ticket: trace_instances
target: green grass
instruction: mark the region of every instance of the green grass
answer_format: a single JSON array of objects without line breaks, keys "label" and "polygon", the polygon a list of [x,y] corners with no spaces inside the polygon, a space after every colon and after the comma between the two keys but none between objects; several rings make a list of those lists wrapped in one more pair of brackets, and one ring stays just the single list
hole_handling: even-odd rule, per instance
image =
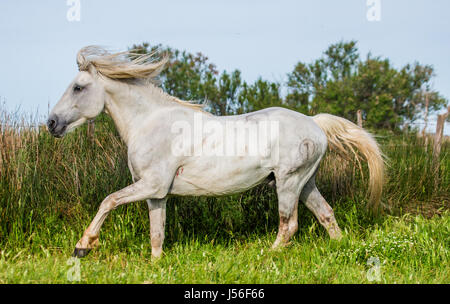
[{"label": "green grass", "polygon": [[[367,173],[363,178],[355,167],[338,159],[332,153],[323,161],[318,178],[318,187],[335,211],[337,221],[346,234],[342,242],[330,241],[326,233],[302,203],[299,207],[299,229],[290,246],[280,251],[269,251],[278,227],[277,200],[273,190],[261,185],[243,194],[217,198],[171,198],[168,203],[166,233],[163,259],[151,260],[148,213],[145,201],[119,207],[107,218],[100,234],[100,247],[80,262],[82,283],[370,283],[366,275],[375,269],[367,263],[371,257],[380,259],[380,283],[450,283],[449,253],[450,249],[450,175],[449,142],[444,143],[439,160],[432,160],[431,146],[425,147],[422,140],[413,135],[382,133],[378,139],[389,160],[383,203],[389,207],[382,216],[370,216],[364,207],[367,200]],[[131,183],[126,161],[126,150],[106,117],[96,123],[94,140],[86,138],[86,128],[82,128],[60,140],[53,139],[44,128],[33,131],[26,127],[26,121],[3,115],[0,127],[0,283],[71,283],[66,276],[72,266],[70,257],[76,243],[94,216],[101,201],[109,194]]]},{"label": "green grass", "polygon": [[[100,248],[92,252],[87,258],[80,260],[80,281],[69,281],[67,276],[74,264],[68,257],[77,238],[75,234],[58,233],[52,238],[58,240],[59,247],[37,246],[33,248],[2,249],[0,257],[0,283],[7,283],[450,283],[449,248],[450,216],[448,212],[442,216],[426,219],[421,216],[396,218],[388,217],[382,223],[372,226],[363,233],[356,233],[347,229],[345,237],[340,241],[331,241],[324,234],[317,231],[317,225],[305,226],[289,247],[276,251],[268,250],[275,237],[275,232],[265,235],[251,234],[244,238],[229,240],[188,238],[168,245],[164,257],[159,260],[152,260],[149,242],[146,236],[116,235],[106,232]],[[380,260],[380,281],[369,281],[367,274],[373,266],[366,263],[371,256]],[[127,246],[121,247],[124,242]]]}]

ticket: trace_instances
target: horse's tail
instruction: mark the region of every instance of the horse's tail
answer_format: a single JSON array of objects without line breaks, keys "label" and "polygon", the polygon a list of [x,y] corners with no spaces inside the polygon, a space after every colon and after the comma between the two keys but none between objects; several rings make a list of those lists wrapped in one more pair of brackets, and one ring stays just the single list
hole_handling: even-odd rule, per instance
[{"label": "horse's tail", "polygon": [[[337,152],[344,157],[348,158],[348,156],[354,155],[359,164],[362,157],[367,161],[369,169],[369,180],[370,202],[370,206],[374,212],[380,211],[380,202],[384,180],[384,156],[372,135],[360,127],[346,119],[328,114],[319,114],[311,118],[326,134],[328,141],[329,147]],[[355,149],[360,152],[356,153]]]}]

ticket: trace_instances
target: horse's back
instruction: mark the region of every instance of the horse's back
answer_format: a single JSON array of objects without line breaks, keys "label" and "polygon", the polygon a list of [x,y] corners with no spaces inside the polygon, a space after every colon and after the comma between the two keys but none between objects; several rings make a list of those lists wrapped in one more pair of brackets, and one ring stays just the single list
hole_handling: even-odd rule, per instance
[{"label": "horse's back", "polygon": [[309,141],[314,143],[323,153],[327,146],[327,139],[326,135],[323,131],[314,121],[310,116],[286,108],[278,107],[273,107],[245,114],[248,115],[248,119],[267,119],[278,124],[279,130],[279,140],[281,144],[291,145],[295,145],[299,142]]}]

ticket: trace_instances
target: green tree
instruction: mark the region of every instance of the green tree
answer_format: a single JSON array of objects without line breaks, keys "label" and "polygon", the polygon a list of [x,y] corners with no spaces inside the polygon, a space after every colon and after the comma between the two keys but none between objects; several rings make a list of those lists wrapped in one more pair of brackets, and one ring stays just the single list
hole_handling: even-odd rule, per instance
[{"label": "green tree", "polygon": [[409,64],[399,70],[395,69],[388,59],[384,59],[368,54],[365,60],[360,60],[355,41],[332,44],[324,53],[322,57],[309,64],[299,62],[292,72],[288,74],[286,104],[304,113],[313,114],[325,112],[341,116],[351,120],[355,120],[357,110],[362,110],[366,125],[376,128],[383,128],[396,129],[406,122],[413,122],[421,116],[425,107],[425,93],[428,97],[430,111],[441,109],[448,102],[437,92],[432,90],[430,84],[434,74],[433,67],[426,65],[420,65],[419,63]]},{"label": "green tree", "polygon": [[192,54],[185,51],[175,50],[167,47],[165,48],[160,45],[150,46],[147,42],[139,45],[134,45],[130,48],[139,54],[147,54],[153,52],[169,54],[169,61],[166,67],[162,72],[160,76],[162,88],[168,93],[181,99],[200,102],[206,102],[206,108],[214,114],[219,115],[224,115],[235,114],[242,111],[243,106],[239,104],[238,96],[242,86],[241,73],[237,69],[230,74],[225,71],[219,75],[215,65],[209,62],[207,57],[200,53]]},{"label": "green tree", "polygon": [[249,112],[258,110],[270,107],[279,106],[283,106],[283,101],[280,95],[280,86],[279,84],[263,80],[260,77],[254,84],[250,85],[244,82],[242,91],[239,96],[239,104],[243,106],[243,112]]}]

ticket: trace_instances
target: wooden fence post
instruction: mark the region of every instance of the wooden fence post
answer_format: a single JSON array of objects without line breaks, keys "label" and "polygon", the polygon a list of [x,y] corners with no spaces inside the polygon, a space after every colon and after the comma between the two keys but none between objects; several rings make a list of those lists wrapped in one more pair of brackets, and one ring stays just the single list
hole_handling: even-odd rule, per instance
[{"label": "wooden fence post", "polygon": [[433,159],[436,169],[439,162],[439,157],[441,150],[442,141],[443,133],[445,122],[450,112],[450,106],[448,106],[447,111],[447,113],[441,114],[437,116],[437,120],[436,131],[434,140]]},{"label": "wooden fence post", "polygon": [[361,110],[357,110],[357,125],[362,128],[363,127],[362,112]]},{"label": "wooden fence post", "polygon": [[428,136],[426,135],[426,131],[428,124],[428,117],[429,99],[429,94],[427,91],[425,94],[425,104],[424,123],[424,127],[422,131],[422,136],[424,139],[425,152],[426,151],[428,151]]},{"label": "wooden fence post", "polygon": [[424,127],[422,131],[422,136],[426,137],[425,136],[426,132],[426,129],[428,125],[428,117],[429,99],[429,94],[427,93],[425,93],[425,105],[424,122]]}]

